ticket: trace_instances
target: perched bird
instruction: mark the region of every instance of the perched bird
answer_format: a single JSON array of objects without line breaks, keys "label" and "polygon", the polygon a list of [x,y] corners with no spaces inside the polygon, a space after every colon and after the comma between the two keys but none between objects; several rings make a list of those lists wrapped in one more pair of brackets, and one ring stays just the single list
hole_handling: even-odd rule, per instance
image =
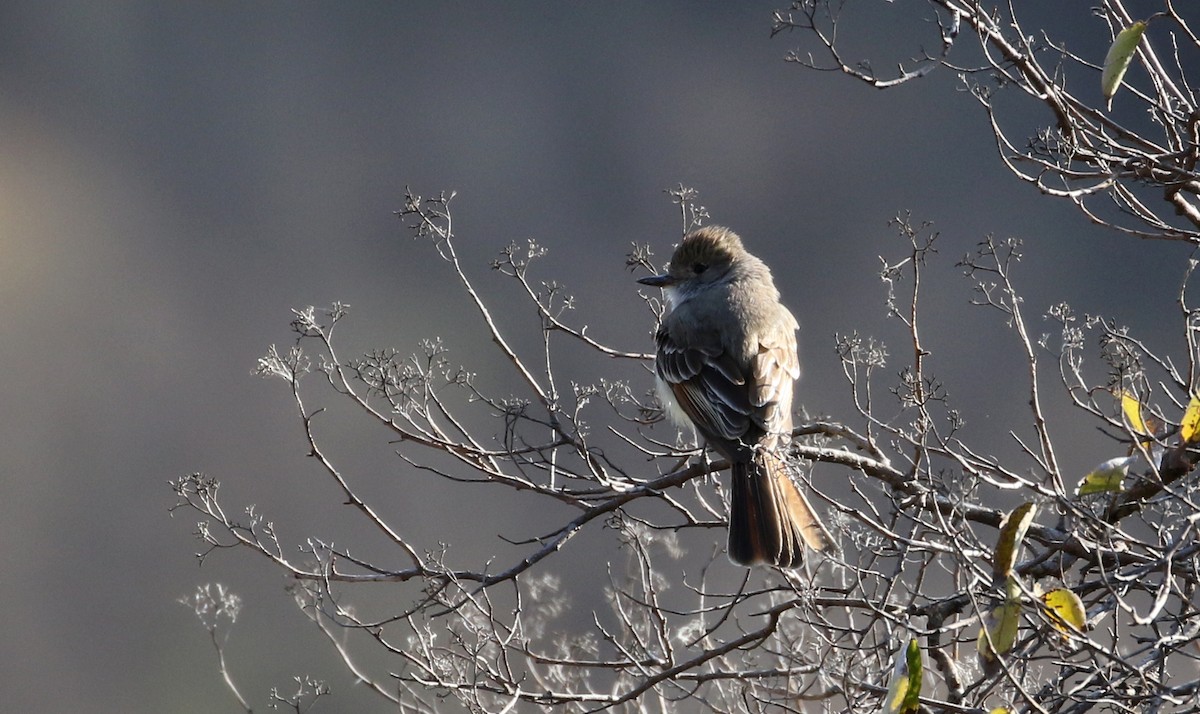
[{"label": "perched bird", "polygon": [[656,385],[661,400],[676,423],[692,425],[704,440],[731,463],[732,482],[728,542],[728,556],[738,564],[766,563],[793,568],[803,562],[802,541],[817,551],[832,550],[833,540],[789,474],[782,450],[791,433],[793,385],[800,373],[796,341],[797,321],[781,303],[768,266],[745,250],[739,236],[725,227],[705,226],[686,235],[675,251],[664,274],[640,279],[639,283],[662,288],[666,307],[656,338]]}]

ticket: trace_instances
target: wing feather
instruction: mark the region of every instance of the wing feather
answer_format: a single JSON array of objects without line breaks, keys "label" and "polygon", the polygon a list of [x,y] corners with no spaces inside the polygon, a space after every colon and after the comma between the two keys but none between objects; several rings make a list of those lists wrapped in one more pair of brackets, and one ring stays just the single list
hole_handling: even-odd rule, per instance
[{"label": "wing feather", "polygon": [[735,361],[720,348],[710,347],[683,347],[674,342],[667,331],[660,329],[657,336],[658,349],[656,363],[656,370],[661,379],[669,385],[676,402],[704,437],[713,442],[739,442],[753,424],[752,416],[756,409],[751,400],[745,377]]}]

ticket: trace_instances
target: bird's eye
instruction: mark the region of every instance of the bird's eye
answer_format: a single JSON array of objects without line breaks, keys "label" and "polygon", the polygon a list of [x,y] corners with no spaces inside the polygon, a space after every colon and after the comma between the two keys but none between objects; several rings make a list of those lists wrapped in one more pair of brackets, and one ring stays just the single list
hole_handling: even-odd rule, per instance
[{"label": "bird's eye", "polygon": [[702,263],[696,263],[693,267],[693,272],[698,275],[704,273],[708,266]]}]

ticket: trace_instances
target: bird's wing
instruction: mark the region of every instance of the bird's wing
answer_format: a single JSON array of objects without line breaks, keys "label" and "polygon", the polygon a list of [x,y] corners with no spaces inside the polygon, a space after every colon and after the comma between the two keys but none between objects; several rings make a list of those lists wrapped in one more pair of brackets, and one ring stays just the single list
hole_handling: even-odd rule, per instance
[{"label": "bird's wing", "polygon": [[760,339],[757,353],[752,362],[752,387],[750,395],[751,404],[762,411],[756,415],[766,433],[779,433],[790,430],[791,422],[790,410],[793,386],[800,373],[795,334],[790,331],[784,331]]},{"label": "bird's wing", "polygon": [[657,332],[656,372],[669,385],[677,403],[704,437],[710,441],[736,442],[742,438],[750,427],[755,406],[751,403],[750,386],[743,371],[732,357],[718,346],[685,347],[677,343],[664,328]]}]

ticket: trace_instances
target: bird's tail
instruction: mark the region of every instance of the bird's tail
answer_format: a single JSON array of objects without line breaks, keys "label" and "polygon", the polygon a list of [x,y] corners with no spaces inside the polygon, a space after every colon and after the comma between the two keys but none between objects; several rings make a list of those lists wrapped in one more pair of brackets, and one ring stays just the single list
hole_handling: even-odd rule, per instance
[{"label": "bird's tail", "polygon": [[783,461],[766,450],[756,450],[751,461],[734,462],[731,468],[732,486],[728,548],[729,556],[734,562],[745,565],[762,562],[782,567],[798,567],[803,561],[803,543],[818,551],[831,551],[834,546],[832,537],[823,525],[808,501],[792,480]]}]

